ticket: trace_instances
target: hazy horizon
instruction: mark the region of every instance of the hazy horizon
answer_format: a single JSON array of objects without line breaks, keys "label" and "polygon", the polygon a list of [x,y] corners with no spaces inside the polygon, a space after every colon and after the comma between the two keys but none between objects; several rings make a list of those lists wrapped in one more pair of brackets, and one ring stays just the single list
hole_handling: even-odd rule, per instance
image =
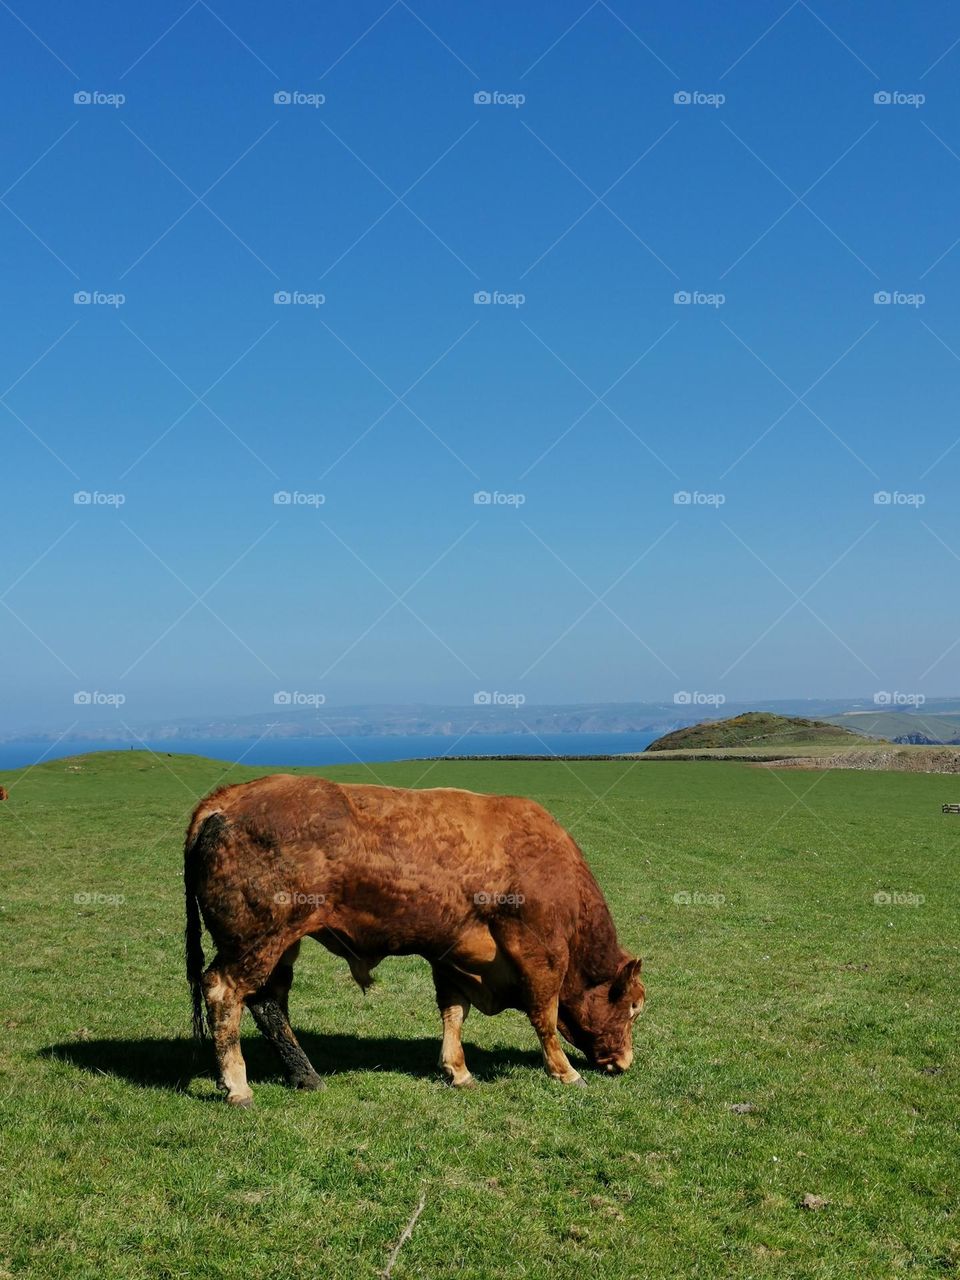
[{"label": "hazy horizon", "polygon": [[[804,697],[716,701],[717,696],[692,689],[680,695],[680,700],[645,699],[569,702],[508,702],[512,695],[491,691],[492,702],[325,702],[317,706],[301,700],[312,695],[290,690],[290,701],[263,708],[218,709],[206,714],[133,717],[126,706],[97,705],[98,691],[84,691],[79,695],[91,700],[75,706],[70,721],[0,723],[0,741],[41,740],[62,735],[65,740],[95,739],[109,732],[122,739],[142,731],[195,730],[226,724],[240,731],[248,724],[251,734],[269,723],[280,729],[313,724],[323,732],[325,723],[338,724],[346,717],[367,714],[370,724],[389,724],[407,714],[457,713],[477,726],[467,732],[487,733],[485,724],[496,723],[500,732],[531,732],[526,721],[540,714],[633,713],[635,720],[691,722],[740,714],[748,710],[768,710],[782,714],[838,715],[861,709],[865,714],[892,711],[914,714],[935,714],[937,708],[960,707],[960,695],[931,696],[919,703],[907,701],[912,695],[889,691],[854,698]],[[617,729],[606,723],[600,733],[635,732],[633,728]],[[434,730],[403,729],[409,737]],[[557,733],[581,731],[557,729]]]}]

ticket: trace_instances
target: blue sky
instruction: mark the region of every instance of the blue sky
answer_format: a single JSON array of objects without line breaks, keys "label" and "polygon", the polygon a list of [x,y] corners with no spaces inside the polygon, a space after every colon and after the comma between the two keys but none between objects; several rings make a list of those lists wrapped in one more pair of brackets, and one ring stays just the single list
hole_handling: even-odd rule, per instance
[{"label": "blue sky", "polygon": [[[74,4],[2,8],[5,138],[0,248],[3,271],[0,696],[6,726],[68,724],[76,690],[123,692],[125,719],[268,710],[276,689],[321,690],[329,702],[470,701],[477,688],[522,692],[529,702],[670,699],[677,690],[715,691],[732,699],[863,695],[879,689],[955,693],[960,631],[953,591],[960,553],[954,471],[960,460],[957,199],[960,194],[960,13],[951,5],[870,5],[544,3],[449,6],[430,0],[267,7],[246,3]],[[278,305],[277,292],[324,297]],[[276,504],[275,492],[324,497]],[[477,491],[523,499],[475,503]],[[75,503],[76,492],[123,499]]]}]

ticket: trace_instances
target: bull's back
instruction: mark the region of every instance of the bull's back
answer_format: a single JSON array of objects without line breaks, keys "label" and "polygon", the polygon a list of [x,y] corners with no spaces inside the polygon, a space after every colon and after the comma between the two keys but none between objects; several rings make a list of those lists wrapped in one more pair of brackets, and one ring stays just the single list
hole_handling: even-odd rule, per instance
[{"label": "bull's back", "polygon": [[386,952],[443,950],[465,930],[503,914],[542,909],[545,890],[554,896],[573,888],[572,861],[580,856],[575,845],[543,808],[526,799],[485,795],[452,789],[413,790],[356,784],[337,784],[321,778],[276,775],[214,792],[197,809],[190,829],[196,836],[213,814],[223,823],[216,848],[207,855],[198,893],[212,931],[248,932],[269,922],[270,928],[334,929],[353,939],[353,945]]}]

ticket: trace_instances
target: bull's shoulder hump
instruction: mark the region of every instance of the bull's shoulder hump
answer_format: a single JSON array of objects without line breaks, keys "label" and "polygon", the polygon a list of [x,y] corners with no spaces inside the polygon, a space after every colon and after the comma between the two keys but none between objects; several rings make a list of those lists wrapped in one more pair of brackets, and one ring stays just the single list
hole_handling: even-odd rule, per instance
[{"label": "bull's shoulder hump", "polygon": [[457,793],[474,796],[485,795],[489,793],[481,793],[470,789],[448,786],[437,786],[439,787],[425,788],[420,789],[425,793],[442,792],[448,792]]},{"label": "bull's shoulder hump", "polygon": [[345,783],[340,787],[347,795],[359,797],[367,796],[424,805],[437,804],[442,805],[455,804],[461,797],[467,805],[477,804],[481,807],[516,808],[527,807],[546,813],[538,803],[525,797],[511,796],[495,793],[479,792],[464,788],[448,786],[425,788],[415,788],[386,786],[377,784]]},{"label": "bull's shoulder hump", "polygon": [[212,792],[198,806],[194,813],[221,811],[228,814],[232,811],[247,809],[251,804],[258,805],[277,803],[281,805],[308,799],[316,802],[326,796],[338,795],[342,793],[341,785],[318,776],[277,773],[264,776],[250,781],[223,786]]},{"label": "bull's shoulder hump", "polygon": [[441,802],[461,796],[467,799],[492,800],[501,798],[460,788],[450,787],[416,788],[359,783],[343,783],[340,788],[346,795],[361,800],[366,797],[397,803],[407,802],[426,805],[432,802]]}]

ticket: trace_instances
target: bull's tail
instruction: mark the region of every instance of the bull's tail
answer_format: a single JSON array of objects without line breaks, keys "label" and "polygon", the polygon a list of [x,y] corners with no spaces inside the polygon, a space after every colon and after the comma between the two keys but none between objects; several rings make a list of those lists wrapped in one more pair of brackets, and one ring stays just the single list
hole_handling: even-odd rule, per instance
[{"label": "bull's tail", "polygon": [[184,881],[186,914],[185,947],[186,973],[191,992],[193,1035],[202,1040],[206,1034],[202,980],[205,963],[202,941],[203,924],[196,890],[197,882],[198,864],[211,840],[216,840],[222,831],[223,819],[220,813],[205,815],[197,813],[190,825],[184,849]]},{"label": "bull's tail", "polygon": [[201,938],[202,924],[198,902],[194,894],[187,887],[186,896],[186,963],[187,977],[191,990],[193,1012],[192,1017],[193,1034],[196,1039],[203,1039],[205,1035],[205,1026],[202,987],[201,982],[205,961]]}]

